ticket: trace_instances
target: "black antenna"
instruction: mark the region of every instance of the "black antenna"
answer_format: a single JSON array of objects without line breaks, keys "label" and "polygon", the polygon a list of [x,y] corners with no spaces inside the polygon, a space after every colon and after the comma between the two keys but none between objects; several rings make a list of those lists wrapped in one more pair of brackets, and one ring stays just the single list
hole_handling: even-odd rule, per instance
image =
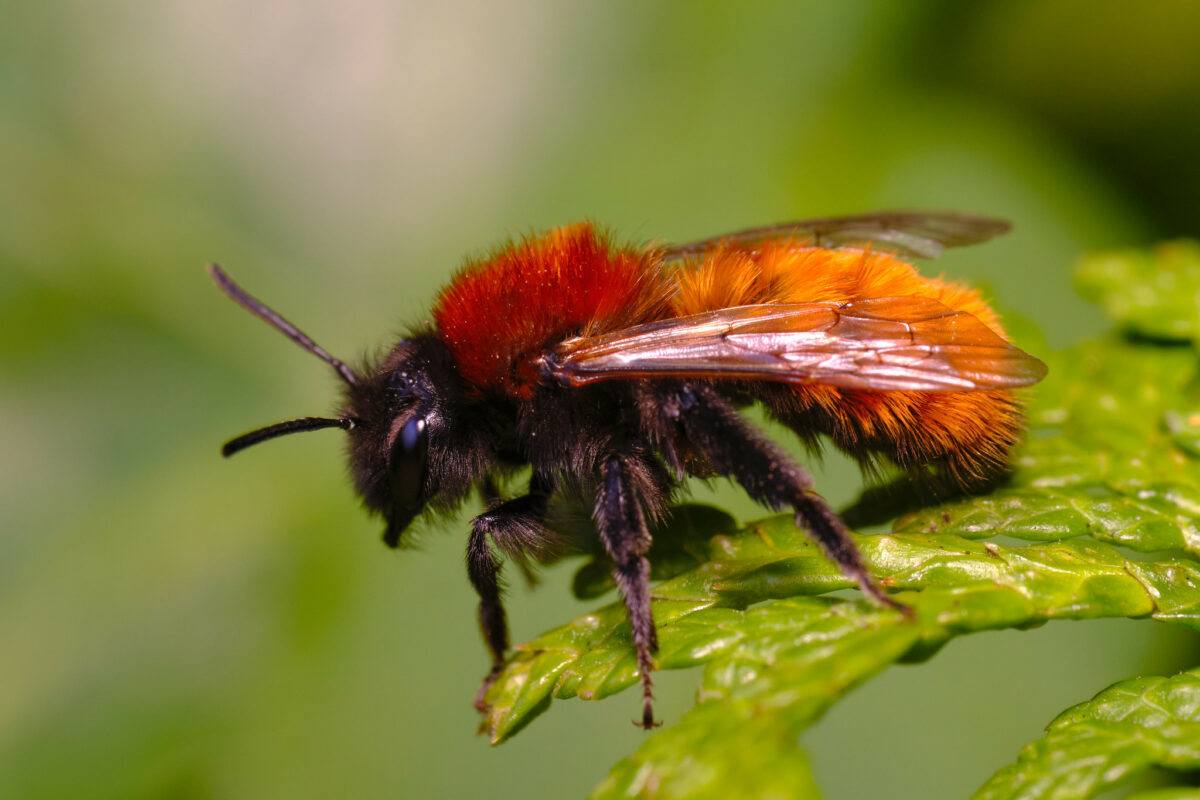
[{"label": "black antenna", "polygon": [[208,264],[208,273],[220,289],[237,303],[268,323],[305,349],[321,358],[335,368],[342,380],[352,386],[357,384],[357,377],[350,367],[334,357],[318,345],[310,338],[276,312],[247,293],[228,276],[218,264]]},{"label": "black antenna", "polygon": [[260,428],[237,437],[224,444],[221,451],[223,456],[228,457],[252,445],[291,433],[337,427],[346,430],[352,429],[357,422],[351,418],[334,418],[304,417],[274,424]]}]

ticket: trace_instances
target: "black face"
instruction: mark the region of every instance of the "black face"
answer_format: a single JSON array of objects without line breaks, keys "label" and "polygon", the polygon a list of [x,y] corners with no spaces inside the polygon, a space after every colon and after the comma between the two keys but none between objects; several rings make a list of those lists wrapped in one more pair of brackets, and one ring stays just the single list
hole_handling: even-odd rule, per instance
[{"label": "black face", "polygon": [[356,422],[350,430],[350,462],[358,490],[369,508],[382,514],[388,524],[383,538],[391,546],[396,546],[404,529],[422,510],[427,502],[448,490],[444,455],[454,450],[449,419],[457,416],[457,378],[443,344],[434,336],[427,334],[401,341],[377,367],[346,389],[348,406],[343,414]]},{"label": "black face", "polygon": [[351,432],[350,460],[357,487],[369,509],[382,513],[386,520],[385,542],[396,547],[403,531],[429,502],[446,509],[461,501],[481,474],[491,448],[463,410],[457,370],[443,342],[430,332],[402,340],[380,364],[358,373],[323,349],[283,317],[237,285],[218,265],[209,265],[210,276],[230,298],[333,367],[345,386],[346,407],[337,418],[306,417],[269,425],[230,440],[221,449],[226,457],[254,444],[291,433],[337,427]]}]

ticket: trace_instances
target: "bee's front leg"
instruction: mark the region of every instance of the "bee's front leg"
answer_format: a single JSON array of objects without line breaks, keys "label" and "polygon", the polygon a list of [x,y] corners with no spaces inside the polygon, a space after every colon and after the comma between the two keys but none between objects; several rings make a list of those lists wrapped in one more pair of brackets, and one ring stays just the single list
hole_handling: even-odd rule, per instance
[{"label": "bee's front leg", "polygon": [[551,536],[542,525],[548,498],[542,486],[533,484],[529,494],[504,502],[499,502],[493,486],[489,483],[485,488],[485,496],[494,506],[473,520],[466,556],[469,578],[479,597],[478,618],[481,630],[492,657],[492,667],[483,680],[474,700],[474,707],[482,713],[487,711],[485,695],[504,667],[509,638],[506,614],[501,597],[500,575],[501,563],[492,546],[511,556],[519,558],[539,555],[539,549],[547,546]]}]

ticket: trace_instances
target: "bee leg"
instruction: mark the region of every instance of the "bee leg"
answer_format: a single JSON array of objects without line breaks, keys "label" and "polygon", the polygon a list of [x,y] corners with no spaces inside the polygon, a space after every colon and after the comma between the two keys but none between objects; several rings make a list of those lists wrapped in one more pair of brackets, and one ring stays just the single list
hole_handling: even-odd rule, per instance
[{"label": "bee leg", "polygon": [[487,710],[484,700],[484,696],[504,666],[504,655],[508,645],[508,633],[507,620],[501,597],[499,576],[500,563],[487,540],[489,526],[476,517],[468,544],[467,553],[468,573],[472,584],[479,596],[478,621],[486,643],[492,655],[492,668],[483,680],[474,702],[475,708],[482,713]]},{"label": "bee leg", "polygon": [[647,730],[662,724],[654,720],[651,672],[653,668],[652,654],[658,647],[656,631],[652,616],[649,584],[650,566],[645,554],[651,542],[636,482],[624,457],[611,455],[603,464],[594,515],[600,538],[614,563],[613,576],[622,596],[629,616],[643,691],[643,712],[641,722],[634,722]]},{"label": "bee leg", "polygon": [[720,393],[708,385],[682,384],[670,389],[662,404],[664,417],[680,425],[687,439],[708,458],[716,470],[737,480],[754,500],[775,510],[790,507],[795,510],[797,526],[803,527],[846,576],[857,583],[863,593],[881,605],[909,611],[887,595],[869,573],[843,521],[813,489],[812,477],[781,448],[748,423]]},{"label": "bee leg", "polygon": [[480,627],[492,657],[492,667],[480,686],[474,701],[475,708],[482,713],[486,711],[485,695],[504,667],[509,640],[506,613],[502,602],[500,576],[501,564],[489,540],[508,555],[518,555],[535,547],[533,531],[542,530],[540,520],[545,513],[547,497],[538,490],[531,493],[499,504],[474,519],[468,543],[466,561],[471,582],[479,596],[478,617]]}]

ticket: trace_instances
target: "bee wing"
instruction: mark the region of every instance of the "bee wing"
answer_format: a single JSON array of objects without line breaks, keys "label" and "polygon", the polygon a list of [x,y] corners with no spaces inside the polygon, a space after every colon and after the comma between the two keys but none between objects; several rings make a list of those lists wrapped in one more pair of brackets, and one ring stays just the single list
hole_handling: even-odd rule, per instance
[{"label": "bee wing", "polygon": [[1047,374],[1045,364],[1006,341],[974,316],[926,297],[908,296],[864,300],[848,303],[767,304],[735,307],[635,326],[608,334],[567,340],[546,357],[544,365],[549,374],[567,385],[580,385],[602,380],[669,377],[719,379],[766,380],[800,384],[817,383],[852,389],[911,391],[961,391],[1014,388],[1034,384]]},{"label": "bee wing", "polygon": [[793,239],[813,247],[869,246],[895,253],[904,257],[937,258],[945,248],[969,245],[985,241],[1010,229],[1010,223],[995,218],[952,212],[924,211],[893,211],[841,217],[807,219],[747,229],[682,244],[668,245],[663,249],[664,259],[673,260],[700,254],[712,247],[722,244],[745,250],[753,250],[769,241]]}]

